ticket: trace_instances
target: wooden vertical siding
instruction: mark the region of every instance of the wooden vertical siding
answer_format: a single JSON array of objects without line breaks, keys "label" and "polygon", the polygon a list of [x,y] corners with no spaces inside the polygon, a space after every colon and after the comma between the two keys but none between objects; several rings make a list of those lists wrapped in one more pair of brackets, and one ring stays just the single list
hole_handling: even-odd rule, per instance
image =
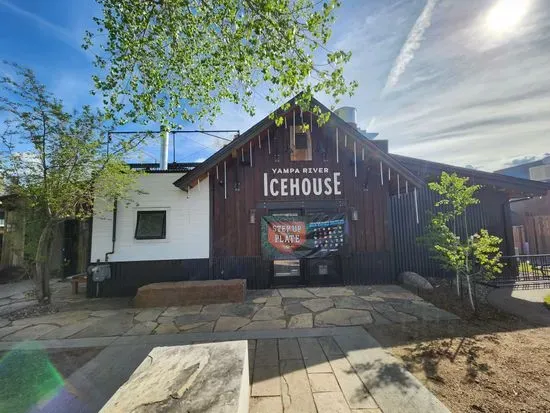
[{"label": "wooden vertical siding", "polygon": [[[392,220],[396,273],[404,271],[413,271],[423,276],[434,277],[441,277],[452,276],[452,274],[442,270],[440,264],[430,257],[429,251],[419,240],[424,234],[429,221],[429,211],[436,211],[433,205],[440,198],[436,193],[426,188],[418,192],[419,225],[416,222],[413,193],[401,197],[393,196],[390,201],[390,205]],[[480,200],[479,204],[469,207],[466,213],[466,221],[457,222],[457,233],[464,237],[472,234],[482,228],[486,229],[492,234],[501,237],[503,241],[501,248],[504,254],[510,254],[513,250],[513,244],[512,227],[507,217],[510,213],[506,193],[487,188],[482,188],[477,195]]]},{"label": "wooden vertical siding", "polygon": [[[308,202],[313,200],[342,201],[343,211],[348,214],[349,230],[348,242],[350,252],[382,252],[391,250],[392,246],[388,212],[389,186],[380,184],[379,161],[367,156],[365,161],[361,161],[361,147],[357,144],[357,177],[355,177],[353,143],[351,138],[339,137],[338,163],[336,157],[335,129],[328,126],[319,128],[314,125],[312,134],[313,156],[312,161],[291,161],[289,149],[290,141],[290,127],[286,130],[284,126],[270,129],[270,137],[271,155],[268,150],[267,134],[265,130],[261,135],[261,148],[257,138],[251,141],[252,145],[245,145],[242,152],[238,149],[233,155],[217,165],[219,179],[215,179],[216,175],[216,167],[209,171],[211,178],[212,257],[246,256],[252,257],[261,256],[260,241],[260,225],[262,216],[269,213],[263,202],[290,202],[302,201],[304,208],[308,209]],[[263,192],[263,172],[271,173],[271,168],[328,168],[330,173],[341,172],[341,195],[331,195],[284,197],[266,197]],[[358,221],[352,221],[349,213],[352,208],[358,210]],[[250,211],[255,209],[255,223],[250,223]],[[224,161],[227,167],[227,179],[224,183]],[[250,166],[250,146],[252,150],[252,166]],[[224,198],[227,185],[227,199]],[[239,190],[234,189],[237,182]],[[388,168],[384,167],[385,174]]]}]

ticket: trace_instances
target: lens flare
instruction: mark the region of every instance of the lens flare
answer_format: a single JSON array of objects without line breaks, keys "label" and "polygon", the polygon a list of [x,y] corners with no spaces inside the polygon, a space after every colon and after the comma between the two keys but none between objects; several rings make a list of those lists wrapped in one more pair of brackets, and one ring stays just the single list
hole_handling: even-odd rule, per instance
[{"label": "lens flare", "polygon": [[5,354],[0,360],[0,412],[25,413],[29,411],[34,407],[48,402],[53,397],[64,387],[64,379],[51,362],[46,352],[41,349],[25,347],[15,349]]}]

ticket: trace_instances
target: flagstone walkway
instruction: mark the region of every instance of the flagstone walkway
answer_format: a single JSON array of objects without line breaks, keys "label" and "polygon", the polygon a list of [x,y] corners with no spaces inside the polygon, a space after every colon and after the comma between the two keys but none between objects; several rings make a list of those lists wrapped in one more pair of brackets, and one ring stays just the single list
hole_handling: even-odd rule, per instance
[{"label": "flagstone walkway", "polygon": [[184,333],[290,329],[415,322],[458,319],[454,315],[438,308],[397,285],[359,286],[252,290],[248,291],[245,304],[220,304],[140,309],[136,308],[122,308],[106,309],[101,299],[82,301],[82,309],[64,311],[42,316],[11,321],[5,317],[0,319],[0,340],[12,342],[17,341],[96,337],[127,336]]},{"label": "flagstone walkway", "polygon": [[317,337],[307,337],[261,340],[249,340],[249,355],[251,388],[250,399],[250,413],[391,413],[395,412],[410,413],[430,412],[435,413],[449,413],[446,407],[405,369],[395,358],[381,348],[377,342],[365,331],[351,334]]}]

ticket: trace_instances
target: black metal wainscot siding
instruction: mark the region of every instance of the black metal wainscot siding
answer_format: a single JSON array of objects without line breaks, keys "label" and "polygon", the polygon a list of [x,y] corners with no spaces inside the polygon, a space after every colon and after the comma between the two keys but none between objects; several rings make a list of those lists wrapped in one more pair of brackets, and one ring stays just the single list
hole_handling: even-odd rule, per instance
[{"label": "black metal wainscot siding", "polygon": [[360,285],[383,284],[391,284],[395,282],[395,268],[393,254],[390,250],[385,252],[375,252],[355,253],[342,257],[342,280],[345,285]]},{"label": "black metal wainscot siding", "polygon": [[[432,277],[450,277],[454,274],[443,271],[439,263],[430,257],[429,251],[418,239],[425,234],[429,219],[429,211],[436,211],[433,205],[440,197],[428,188],[418,191],[419,224],[416,223],[414,199],[413,193],[391,198],[391,212],[396,271],[397,275],[403,271],[413,271],[423,276]],[[489,229],[489,232],[502,238],[503,242],[501,249],[506,254],[512,242],[509,233],[509,224],[506,218],[506,214],[509,207],[505,194],[488,189],[482,189],[477,195],[481,203],[468,207],[466,214],[466,225],[462,219],[457,224],[457,232],[463,237],[467,234],[471,235],[481,228]]]},{"label": "black metal wainscot siding", "polygon": [[[269,288],[269,263],[264,261],[259,257],[214,257],[216,258],[172,260],[138,261],[124,262],[111,262],[111,279],[105,281],[100,284],[99,295],[103,297],[111,297],[134,296],[138,288],[151,283],[185,281],[219,279],[228,279],[243,278],[247,279],[247,289]],[[96,293],[96,284],[88,276],[87,295],[92,298]]]}]

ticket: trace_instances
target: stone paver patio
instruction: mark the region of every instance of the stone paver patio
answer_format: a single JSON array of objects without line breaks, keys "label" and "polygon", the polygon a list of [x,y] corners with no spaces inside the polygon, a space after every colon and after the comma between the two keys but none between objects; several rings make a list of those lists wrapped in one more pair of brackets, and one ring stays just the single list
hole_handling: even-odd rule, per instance
[{"label": "stone paver patio", "polygon": [[161,308],[130,308],[123,304],[125,308],[106,309],[102,299],[87,300],[78,296],[83,309],[70,310],[42,316],[11,321],[6,317],[0,319],[0,341],[12,341],[39,340],[96,337],[149,335],[183,333],[263,330],[296,329],[323,327],[346,326],[458,319],[454,315],[436,307],[397,285],[376,286],[358,286],[256,290],[249,290],[244,304],[219,304]]},{"label": "stone paver patio", "polygon": [[444,405],[431,394],[428,390],[400,365],[398,361],[379,347],[378,343],[369,335],[365,332],[354,335],[314,337],[306,337],[260,340],[248,340],[251,390],[250,395],[250,413],[361,413],[428,412],[449,413]]}]

